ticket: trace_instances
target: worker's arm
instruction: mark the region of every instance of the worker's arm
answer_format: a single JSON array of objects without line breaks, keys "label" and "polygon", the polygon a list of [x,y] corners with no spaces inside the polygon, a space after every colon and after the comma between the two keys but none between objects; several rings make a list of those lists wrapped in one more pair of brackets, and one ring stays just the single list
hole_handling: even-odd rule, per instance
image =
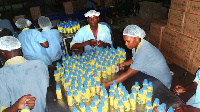
[{"label": "worker's arm", "polygon": [[35,102],[36,98],[30,95],[25,95],[23,96],[10,107],[7,108],[2,111],[3,112],[19,112],[17,111],[23,109],[25,105],[30,109],[33,109],[35,105]]},{"label": "worker's arm", "polygon": [[118,65],[120,69],[120,70],[124,70],[125,67],[130,65],[134,62],[133,61],[131,58],[130,60],[128,60]]},{"label": "worker's arm", "polygon": [[200,109],[198,108],[193,107],[193,106],[188,105],[185,105],[175,108],[175,110],[173,111],[178,112],[200,112]]},{"label": "worker's arm", "polygon": [[49,46],[49,45],[48,41],[43,42],[45,43],[40,43],[41,46],[45,48],[48,48]]},{"label": "worker's arm", "polygon": [[89,45],[93,47],[97,45],[97,44],[96,40],[92,39],[81,43],[74,43],[71,48],[72,49],[78,49],[83,47],[87,45]]},{"label": "worker's arm", "polygon": [[111,86],[114,80],[118,83],[125,81],[125,80],[134,75],[139,72],[137,71],[139,70],[136,70],[129,68],[127,71],[116,78],[115,79],[108,82],[103,83],[103,84],[106,88],[110,86],[110,84]]}]

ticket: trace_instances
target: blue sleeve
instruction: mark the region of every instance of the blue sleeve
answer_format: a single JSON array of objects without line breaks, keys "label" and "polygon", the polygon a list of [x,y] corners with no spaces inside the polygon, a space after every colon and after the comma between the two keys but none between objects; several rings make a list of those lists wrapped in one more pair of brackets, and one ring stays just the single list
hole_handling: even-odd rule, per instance
[{"label": "blue sleeve", "polygon": [[[0,95],[0,109],[5,106],[6,107],[10,107],[10,104],[11,100],[9,94],[10,96],[9,91],[10,90],[6,87],[6,83],[1,77],[0,80],[0,92],[1,90]],[[3,74],[0,70],[0,76],[3,76]]]},{"label": "blue sleeve", "polygon": [[[144,56],[146,55],[143,55],[137,54],[135,58],[135,60],[133,60],[133,62],[130,67],[131,68],[135,70],[139,70],[139,71],[143,69],[146,65],[145,61],[146,63],[147,61],[146,62],[147,57]],[[138,53],[139,53],[139,52],[138,51]]]},{"label": "blue sleeve", "polygon": [[72,43],[80,43],[84,42],[84,32],[83,34],[84,30],[85,29],[79,29],[78,31],[73,38],[71,42]]},{"label": "blue sleeve", "polygon": [[38,43],[43,43],[47,41],[47,39],[46,38],[42,36],[41,32],[35,30],[35,33],[32,34],[36,36],[32,36],[36,38],[36,40],[34,40]]},{"label": "blue sleeve", "polygon": [[103,29],[102,34],[100,36],[100,40],[101,40],[106,43],[108,43],[112,45],[111,36],[111,34],[107,26],[103,25],[102,24]]}]

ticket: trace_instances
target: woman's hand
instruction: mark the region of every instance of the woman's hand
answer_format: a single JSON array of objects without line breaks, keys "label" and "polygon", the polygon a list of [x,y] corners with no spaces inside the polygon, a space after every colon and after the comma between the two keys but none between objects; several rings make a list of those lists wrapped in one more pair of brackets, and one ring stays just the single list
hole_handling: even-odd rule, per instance
[{"label": "woman's hand", "polygon": [[122,63],[118,65],[118,66],[120,70],[124,70],[126,66],[126,65]]},{"label": "woman's hand", "polygon": [[180,85],[176,85],[173,89],[174,94],[176,95],[180,95],[182,93],[186,92],[186,88]]}]

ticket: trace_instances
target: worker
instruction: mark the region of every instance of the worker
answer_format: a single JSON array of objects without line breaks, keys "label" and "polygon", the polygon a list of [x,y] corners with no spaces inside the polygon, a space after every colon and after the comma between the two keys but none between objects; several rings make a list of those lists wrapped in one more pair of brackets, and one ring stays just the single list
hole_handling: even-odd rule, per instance
[{"label": "worker", "polygon": [[[159,50],[154,46],[144,39],[145,35],[145,31],[136,25],[129,25],[124,29],[123,34],[123,38],[128,49],[132,49],[132,59],[131,59],[120,64],[119,65],[120,70],[121,70],[125,69],[123,68],[130,65],[130,67],[126,72],[122,74],[114,80],[118,83],[122,82],[138,73],[139,71],[146,74],[154,77],[159,80],[168,88],[170,88],[171,84],[171,76],[169,68],[167,64],[166,63],[165,59]],[[103,83],[103,85],[106,87],[110,86],[112,84],[113,80],[108,82]]]},{"label": "worker", "polygon": [[110,31],[106,25],[98,24],[99,18],[100,13],[95,11],[96,10],[91,10],[86,13],[85,12],[85,17],[87,17],[87,21],[89,24],[84,26],[78,30],[78,31],[75,35],[75,36],[70,44],[70,48],[73,49],[78,49],[84,47],[85,49],[85,51],[92,49],[95,47],[105,47],[109,46],[109,48],[112,44]]},{"label": "worker", "polygon": [[176,85],[173,89],[173,91],[175,95],[179,95],[188,91],[192,90],[196,90],[196,93],[187,101],[186,105],[181,106],[175,109],[176,110],[179,112],[200,112],[200,69],[196,72],[196,76],[193,82],[193,83],[190,84],[186,86]]},{"label": "worker", "polygon": [[42,27],[42,31],[41,33],[43,37],[44,38],[49,42],[49,46],[50,47],[46,48],[46,50],[52,61],[56,61],[60,59],[61,59],[61,57],[63,54],[61,48],[62,37],[61,36],[58,30],[56,29],[50,29],[52,28],[52,24],[49,18],[44,16],[42,16],[38,19],[38,23],[40,27],[41,29]]},{"label": "worker", "polygon": [[22,45],[22,52],[25,59],[30,60],[39,60],[43,61],[46,65],[50,65],[52,63],[51,59],[48,55],[46,51],[46,48],[50,47],[49,46],[48,40],[43,37],[42,36],[40,32],[34,29],[29,29],[29,28],[31,25],[31,21],[30,21],[27,19],[21,18],[17,20],[15,24],[22,32],[18,35],[18,38]]},{"label": "worker", "polygon": [[5,28],[9,29],[12,33],[13,34],[14,34],[14,30],[12,25],[10,21],[11,20],[6,19],[1,16],[1,13],[0,15],[0,19],[1,17],[0,22],[0,28]]},{"label": "worker", "polygon": [[45,112],[47,88],[49,84],[49,80],[48,69],[46,65],[42,62],[38,60],[26,60],[24,57],[20,56],[20,52],[21,44],[17,38],[10,36],[5,36],[0,38],[0,54],[6,61],[4,67],[1,68],[0,71],[0,112],[17,112],[24,108],[24,106],[26,106],[30,109],[32,109],[31,112]]},{"label": "worker", "polygon": [[111,28],[109,24],[105,22],[99,22],[99,24],[106,25],[108,28],[110,32],[111,36],[112,43],[113,41],[114,43],[114,38],[113,37]]}]

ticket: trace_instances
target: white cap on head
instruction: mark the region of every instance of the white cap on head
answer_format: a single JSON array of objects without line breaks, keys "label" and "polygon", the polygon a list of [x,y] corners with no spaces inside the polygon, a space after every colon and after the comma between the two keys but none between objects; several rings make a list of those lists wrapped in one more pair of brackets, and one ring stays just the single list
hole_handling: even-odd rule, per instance
[{"label": "white cap on head", "polygon": [[19,18],[15,23],[15,24],[17,27],[18,28],[25,28],[31,25],[32,24],[30,20],[23,18]]},{"label": "white cap on head", "polygon": [[85,17],[89,17],[98,16],[100,15],[100,12],[96,12],[95,10],[91,10],[84,14]]},{"label": "white cap on head", "polygon": [[123,34],[123,35],[132,36],[130,37],[135,37],[139,36],[139,38],[143,39],[144,38],[146,34],[145,31],[138,26],[136,25],[129,25],[124,29]]},{"label": "white cap on head", "polygon": [[18,49],[21,47],[21,44],[18,39],[12,36],[4,36],[0,38],[0,50],[4,50],[9,51],[13,50]]},{"label": "white cap on head", "polygon": [[44,30],[48,30],[52,28],[52,24],[49,18],[44,16],[42,16],[38,19],[38,23],[40,27]]}]

